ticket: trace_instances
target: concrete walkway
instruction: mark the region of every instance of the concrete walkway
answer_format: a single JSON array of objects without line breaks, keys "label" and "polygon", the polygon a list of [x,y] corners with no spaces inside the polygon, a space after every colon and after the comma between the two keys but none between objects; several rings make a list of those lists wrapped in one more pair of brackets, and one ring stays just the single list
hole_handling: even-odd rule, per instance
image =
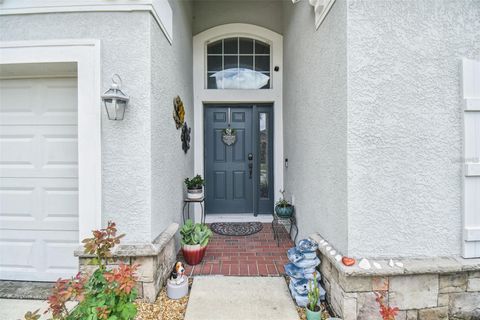
[{"label": "concrete walkway", "polygon": [[294,303],[290,295],[284,277],[235,277],[211,276],[209,277],[196,277],[192,287],[186,313],[185,320],[293,320],[299,319]]},{"label": "concrete walkway", "polygon": [[[34,311],[40,308],[39,314],[41,314],[41,320],[47,319],[52,316],[43,314],[48,308],[48,303],[44,300],[37,300],[15,299],[0,299],[0,320],[14,320],[23,319],[26,312],[30,311]],[[77,304],[74,302],[67,303],[67,307],[70,311]]]}]

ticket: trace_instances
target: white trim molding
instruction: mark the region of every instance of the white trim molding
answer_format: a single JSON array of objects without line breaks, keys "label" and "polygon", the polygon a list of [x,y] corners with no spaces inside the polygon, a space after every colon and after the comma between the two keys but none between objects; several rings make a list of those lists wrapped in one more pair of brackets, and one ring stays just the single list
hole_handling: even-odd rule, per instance
[{"label": "white trim molding", "polygon": [[[284,186],[283,163],[284,152],[283,143],[283,69],[283,36],[265,28],[249,24],[235,23],[213,27],[193,37],[193,55],[194,105],[194,173],[204,175],[204,104],[215,103],[272,103],[274,111],[274,196],[277,200],[281,195],[280,191]],[[272,68],[270,89],[245,90],[217,89],[206,89],[205,77],[206,71],[206,46],[209,42],[224,38],[237,36],[255,38],[271,45],[271,64]],[[195,218],[199,219],[200,211],[195,210]],[[273,71],[276,66],[279,71]]]},{"label": "white trim molding", "polygon": [[[308,0],[310,5],[313,7],[315,16],[315,28],[318,29],[322,22],[323,22],[334,3],[336,1],[334,0]],[[301,0],[292,0],[292,3],[296,3],[300,1]]]},{"label": "white trim molding", "polygon": [[4,0],[0,2],[0,15],[12,15],[25,14],[48,13],[72,12],[119,11],[149,11],[156,21],[170,43],[173,41],[173,12],[168,0],[118,0],[114,1],[108,0],[44,0],[40,1],[36,0]]},{"label": "white trim molding", "polygon": [[463,59],[462,67],[463,83],[463,96],[465,103],[463,116],[464,126],[464,160],[463,193],[463,237],[462,254],[464,258],[471,258],[480,257],[480,156],[480,61],[468,59]]},{"label": "white trim molding", "polygon": [[101,225],[101,210],[102,206],[101,199],[102,190],[101,185],[101,136],[100,79],[100,40],[57,40],[55,41],[34,41],[0,42],[0,64],[77,62],[78,89],[78,130],[79,190],[79,240],[89,236],[92,229],[98,229]]},{"label": "white trim molding", "polygon": [[336,1],[334,0],[309,0],[310,6],[311,4],[314,8],[315,18],[315,25],[316,29],[318,29],[322,22],[323,22],[334,3]]}]

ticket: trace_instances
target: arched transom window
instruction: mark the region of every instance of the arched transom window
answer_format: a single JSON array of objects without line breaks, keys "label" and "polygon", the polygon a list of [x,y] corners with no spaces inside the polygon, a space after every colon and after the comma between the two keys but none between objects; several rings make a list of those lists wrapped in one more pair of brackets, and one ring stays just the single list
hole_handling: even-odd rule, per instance
[{"label": "arched transom window", "polygon": [[206,78],[207,89],[271,89],[271,50],[269,44],[256,39],[241,37],[231,37],[211,42],[207,44],[207,80]]}]

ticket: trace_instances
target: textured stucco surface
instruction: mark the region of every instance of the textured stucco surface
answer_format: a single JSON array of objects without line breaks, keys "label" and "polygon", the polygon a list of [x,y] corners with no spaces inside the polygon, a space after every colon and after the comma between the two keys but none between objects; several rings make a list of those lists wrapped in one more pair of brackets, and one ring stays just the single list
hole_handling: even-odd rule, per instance
[{"label": "textured stucco surface", "polygon": [[[176,39],[174,46],[170,45],[148,12],[133,12],[73,13],[0,16],[0,41],[64,39],[84,38],[101,40],[101,87],[103,91],[109,88],[112,74],[117,73],[123,78],[123,89],[131,98],[124,121],[109,121],[102,108],[102,221],[115,220],[121,232],[127,233],[125,242],[136,243],[149,242],[155,238],[173,221],[178,221],[180,214],[182,178],[193,164],[190,157],[185,157],[182,153],[179,133],[174,128],[172,117],[172,99],[176,93],[184,97],[187,107],[191,104],[192,88],[191,83],[191,35],[189,2],[183,1],[178,5],[172,1]],[[187,109],[187,121],[190,115]]]},{"label": "textured stucco surface", "polygon": [[433,0],[415,1],[349,1],[348,8],[348,246],[349,254],[359,256],[437,256],[461,254],[461,207],[462,133],[461,61],[461,57],[480,58],[480,1],[464,0],[441,1]]},{"label": "textured stucco surface", "polygon": [[347,252],[347,153],[346,149],[347,139],[347,90],[346,29],[346,1],[337,0],[319,31],[315,31],[312,7],[305,0],[294,5],[289,1],[284,3],[284,127],[285,157],[289,159],[289,167],[285,171],[285,185],[288,196],[294,196],[299,230],[299,240],[315,231],[319,232],[341,251]]},{"label": "textured stucco surface", "polygon": [[186,112],[185,120],[192,129],[193,133],[193,111],[192,39],[191,18],[192,10],[190,1],[170,1],[174,15],[173,26],[175,40],[171,47],[152,17],[151,20],[151,47],[152,67],[151,71],[152,85],[151,105],[152,149],[152,215],[151,230],[152,240],[161,232],[173,222],[181,223],[182,202],[184,189],[183,182],[184,178],[193,174],[193,134],[191,140],[191,147],[186,156],[181,147],[181,129],[177,130],[172,116],[173,110],[173,99],[177,94],[182,98]]},{"label": "textured stucco surface", "polygon": [[127,234],[126,241],[140,242],[150,240],[150,130],[150,86],[149,13],[143,12],[131,13],[74,13],[0,16],[0,41],[40,40],[85,38],[101,40],[101,87],[103,92],[110,87],[112,73],[118,73],[122,78],[124,91],[132,98],[123,121],[109,121],[103,109],[102,112],[102,221],[112,220],[116,221],[121,231]]},{"label": "textured stucco surface", "polygon": [[282,0],[196,0],[194,3],[193,34],[197,34],[215,26],[231,23],[247,23],[261,26],[281,34],[283,30],[282,25]]}]

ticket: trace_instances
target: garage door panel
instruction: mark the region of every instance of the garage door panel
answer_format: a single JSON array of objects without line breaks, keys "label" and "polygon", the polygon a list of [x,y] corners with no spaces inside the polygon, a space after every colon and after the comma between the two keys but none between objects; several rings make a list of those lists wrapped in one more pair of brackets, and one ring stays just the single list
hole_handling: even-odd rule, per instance
[{"label": "garage door panel", "polygon": [[24,178],[20,179],[14,178],[3,178],[0,187],[0,228],[5,229],[32,230],[30,229],[47,230],[78,230],[78,179],[70,179],[54,178],[46,179]]},{"label": "garage door panel", "polygon": [[31,280],[54,281],[61,277],[69,277],[75,274],[78,268],[78,261],[73,255],[74,250],[79,247],[78,232],[58,231],[54,232],[50,231],[39,231],[21,232],[25,239],[19,240],[16,231],[10,230],[2,231],[0,238],[0,273],[2,279],[19,280]]},{"label": "garage door panel", "polygon": [[62,80],[50,79],[50,81],[45,82],[42,88],[45,92],[43,104],[44,104],[45,108],[43,108],[44,114],[42,115],[46,115],[50,113],[61,113],[59,114],[68,113],[77,113],[77,100],[76,96],[77,92],[77,86],[76,79],[66,79]]},{"label": "garage door panel", "polygon": [[36,91],[40,88],[35,86],[34,82],[30,80],[19,79],[17,80],[0,80],[0,115],[3,117],[7,117],[13,115],[22,115],[31,117],[35,117],[35,111],[32,106],[39,103],[37,94],[32,91]]},{"label": "garage door panel", "polygon": [[72,134],[57,134],[55,135],[51,134],[42,136],[45,144],[44,153],[45,157],[43,167],[45,169],[57,169],[61,170],[66,169],[73,169],[78,171],[78,142],[76,132]]},{"label": "garage door panel", "polygon": [[27,239],[19,240],[14,236],[10,238],[8,237],[7,232],[2,232],[2,236],[0,240],[0,258],[2,262],[0,269],[7,269],[11,270],[17,268],[30,269],[34,272],[35,259],[35,254],[34,256],[36,241],[35,239]]},{"label": "garage door panel", "polygon": [[45,241],[46,264],[46,272],[49,273],[66,272],[70,274],[74,274],[77,269],[78,265],[78,261],[73,257],[73,252],[79,248],[79,244],[78,240],[72,241],[60,241],[48,240]]},{"label": "garage door panel", "polygon": [[64,78],[60,79],[30,79],[0,80],[0,125],[61,125],[70,124],[75,125],[77,121],[77,82],[75,78]]},{"label": "garage door panel", "polygon": [[[33,157],[32,151],[35,147],[35,135],[31,134],[7,134],[5,129],[1,127],[0,136],[0,170],[6,170],[10,169],[15,170],[35,170],[35,161]],[[6,175],[1,174],[2,177]]]},{"label": "garage door panel", "polygon": [[78,231],[79,227],[78,196],[78,159],[77,96],[76,79],[68,78],[40,78],[32,79],[0,80],[0,278],[14,280],[54,281],[60,277],[69,277],[76,274],[78,267],[77,259],[73,256],[73,251],[79,246]]},{"label": "garage door panel", "polygon": [[77,126],[2,126],[0,130],[0,176],[7,177],[78,177],[78,147]]},{"label": "garage door panel", "polygon": [[[33,221],[33,207],[36,203],[35,196],[35,188],[31,187],[19,188],[21,187],[15,188],[16,187],[9,188],[0,186],[0,221],[3,221],[7,219],[17,219],[20,221]],[[0,222],[2,226],[4,222]],[[2,183],[3,186],[3,180]]]}]

